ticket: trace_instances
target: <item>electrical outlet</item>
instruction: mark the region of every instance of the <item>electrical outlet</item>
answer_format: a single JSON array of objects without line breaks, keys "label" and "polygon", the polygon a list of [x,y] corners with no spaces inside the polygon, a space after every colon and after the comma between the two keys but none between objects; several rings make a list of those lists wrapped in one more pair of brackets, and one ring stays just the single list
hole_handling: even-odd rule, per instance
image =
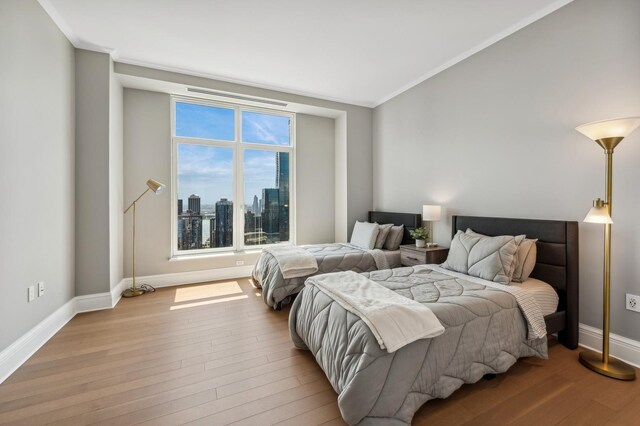
[{"label": "electrical outlet", "polygon": [[35,298],[35,286],[31,286],[29,287],[28,288],[28,302],[30,302],[34,300]]},{"label": "electrical outlet", "polygon": [[243,266],[245,262],[242,260],[237,260],[236,262],[236,266]]},{"label": "electrical outlet", "polygon": [[44,282],[38,282],[37,285],[38,293],[38,297],[40,297],[44,296],[45,289],[44,288]]},{"label": "electrical outlet", "polygon": [[640,312],[640,296],[630,294],[626,294],[626,309],[631,311]]}]

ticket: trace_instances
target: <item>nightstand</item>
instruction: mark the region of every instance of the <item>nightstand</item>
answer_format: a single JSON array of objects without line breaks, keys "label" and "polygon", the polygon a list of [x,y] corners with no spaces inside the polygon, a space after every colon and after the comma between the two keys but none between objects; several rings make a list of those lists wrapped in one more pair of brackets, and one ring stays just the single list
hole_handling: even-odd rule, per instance
[{"label": "nightstand", "polygon": [[433,247],[417,248],[414,244],[400,245],[401,261],[402,266],[411,266],[423,264],[441,264],[446,260],[449,249],[444,247],[436,246],[438,247]]}]

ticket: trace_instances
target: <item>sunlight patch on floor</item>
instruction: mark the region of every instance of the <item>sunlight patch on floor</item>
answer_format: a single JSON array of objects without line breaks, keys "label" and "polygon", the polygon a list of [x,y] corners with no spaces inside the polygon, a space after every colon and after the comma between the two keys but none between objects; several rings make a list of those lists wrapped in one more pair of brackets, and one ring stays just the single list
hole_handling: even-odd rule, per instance
[{"label": "sunlight patch on floor", "polygon": [[237,296],[218,299],[189,303],[178,305],[171,306],[169,310],[176,310],[196,307],[214,304],[232,301],[246,299],[249,297],[246,295],[240,295],[242,296]]},{"label": "sunlight patch on floor", "polygon": [[224,282],[212,284],[206,284],[181,288],[176,289],[175,298],[174,302],[176,303],[197,300],[243,293],[237,281],[227,281],[229,282]]}]

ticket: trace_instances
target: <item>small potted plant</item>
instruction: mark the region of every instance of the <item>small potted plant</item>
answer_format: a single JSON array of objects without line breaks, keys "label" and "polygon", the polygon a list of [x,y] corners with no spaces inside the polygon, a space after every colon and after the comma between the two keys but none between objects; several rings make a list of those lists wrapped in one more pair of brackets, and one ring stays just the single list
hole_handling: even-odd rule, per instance
[{"label": "small potted plant", "polygon": [[414,239],[416,243],[416,247],[421,248],[425,247],[426,245],[426,241],[428,237],[428,233],[427,229],[423,227],[420,227],[410,231],[410,236]]}]

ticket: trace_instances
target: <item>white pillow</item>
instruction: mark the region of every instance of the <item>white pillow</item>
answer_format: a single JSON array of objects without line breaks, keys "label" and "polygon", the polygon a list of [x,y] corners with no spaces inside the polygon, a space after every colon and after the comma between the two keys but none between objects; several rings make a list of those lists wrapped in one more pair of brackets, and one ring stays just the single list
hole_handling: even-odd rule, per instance
[{"label": "white pillow", "polygon": [[508,284],[512,281],[509,273],[513,273],[513,266],[518,245],[515,238],[511,236],[486,237],[470,235],[458,230],[452,241],[446,262],[442,266],[447,269],[503,284]]},{"label": "white pillow", "polygon": [[379,225],[379,232],[374,247],[377,249],[382,249],[393,225],[394,224],[381,224],[383,225]]},{"label": "white pillow", "polygon": [[350,244],[366,249],[373,249],[380,229],[379,225],[375,223],[364,222],[356,221],[351,238]]}]

